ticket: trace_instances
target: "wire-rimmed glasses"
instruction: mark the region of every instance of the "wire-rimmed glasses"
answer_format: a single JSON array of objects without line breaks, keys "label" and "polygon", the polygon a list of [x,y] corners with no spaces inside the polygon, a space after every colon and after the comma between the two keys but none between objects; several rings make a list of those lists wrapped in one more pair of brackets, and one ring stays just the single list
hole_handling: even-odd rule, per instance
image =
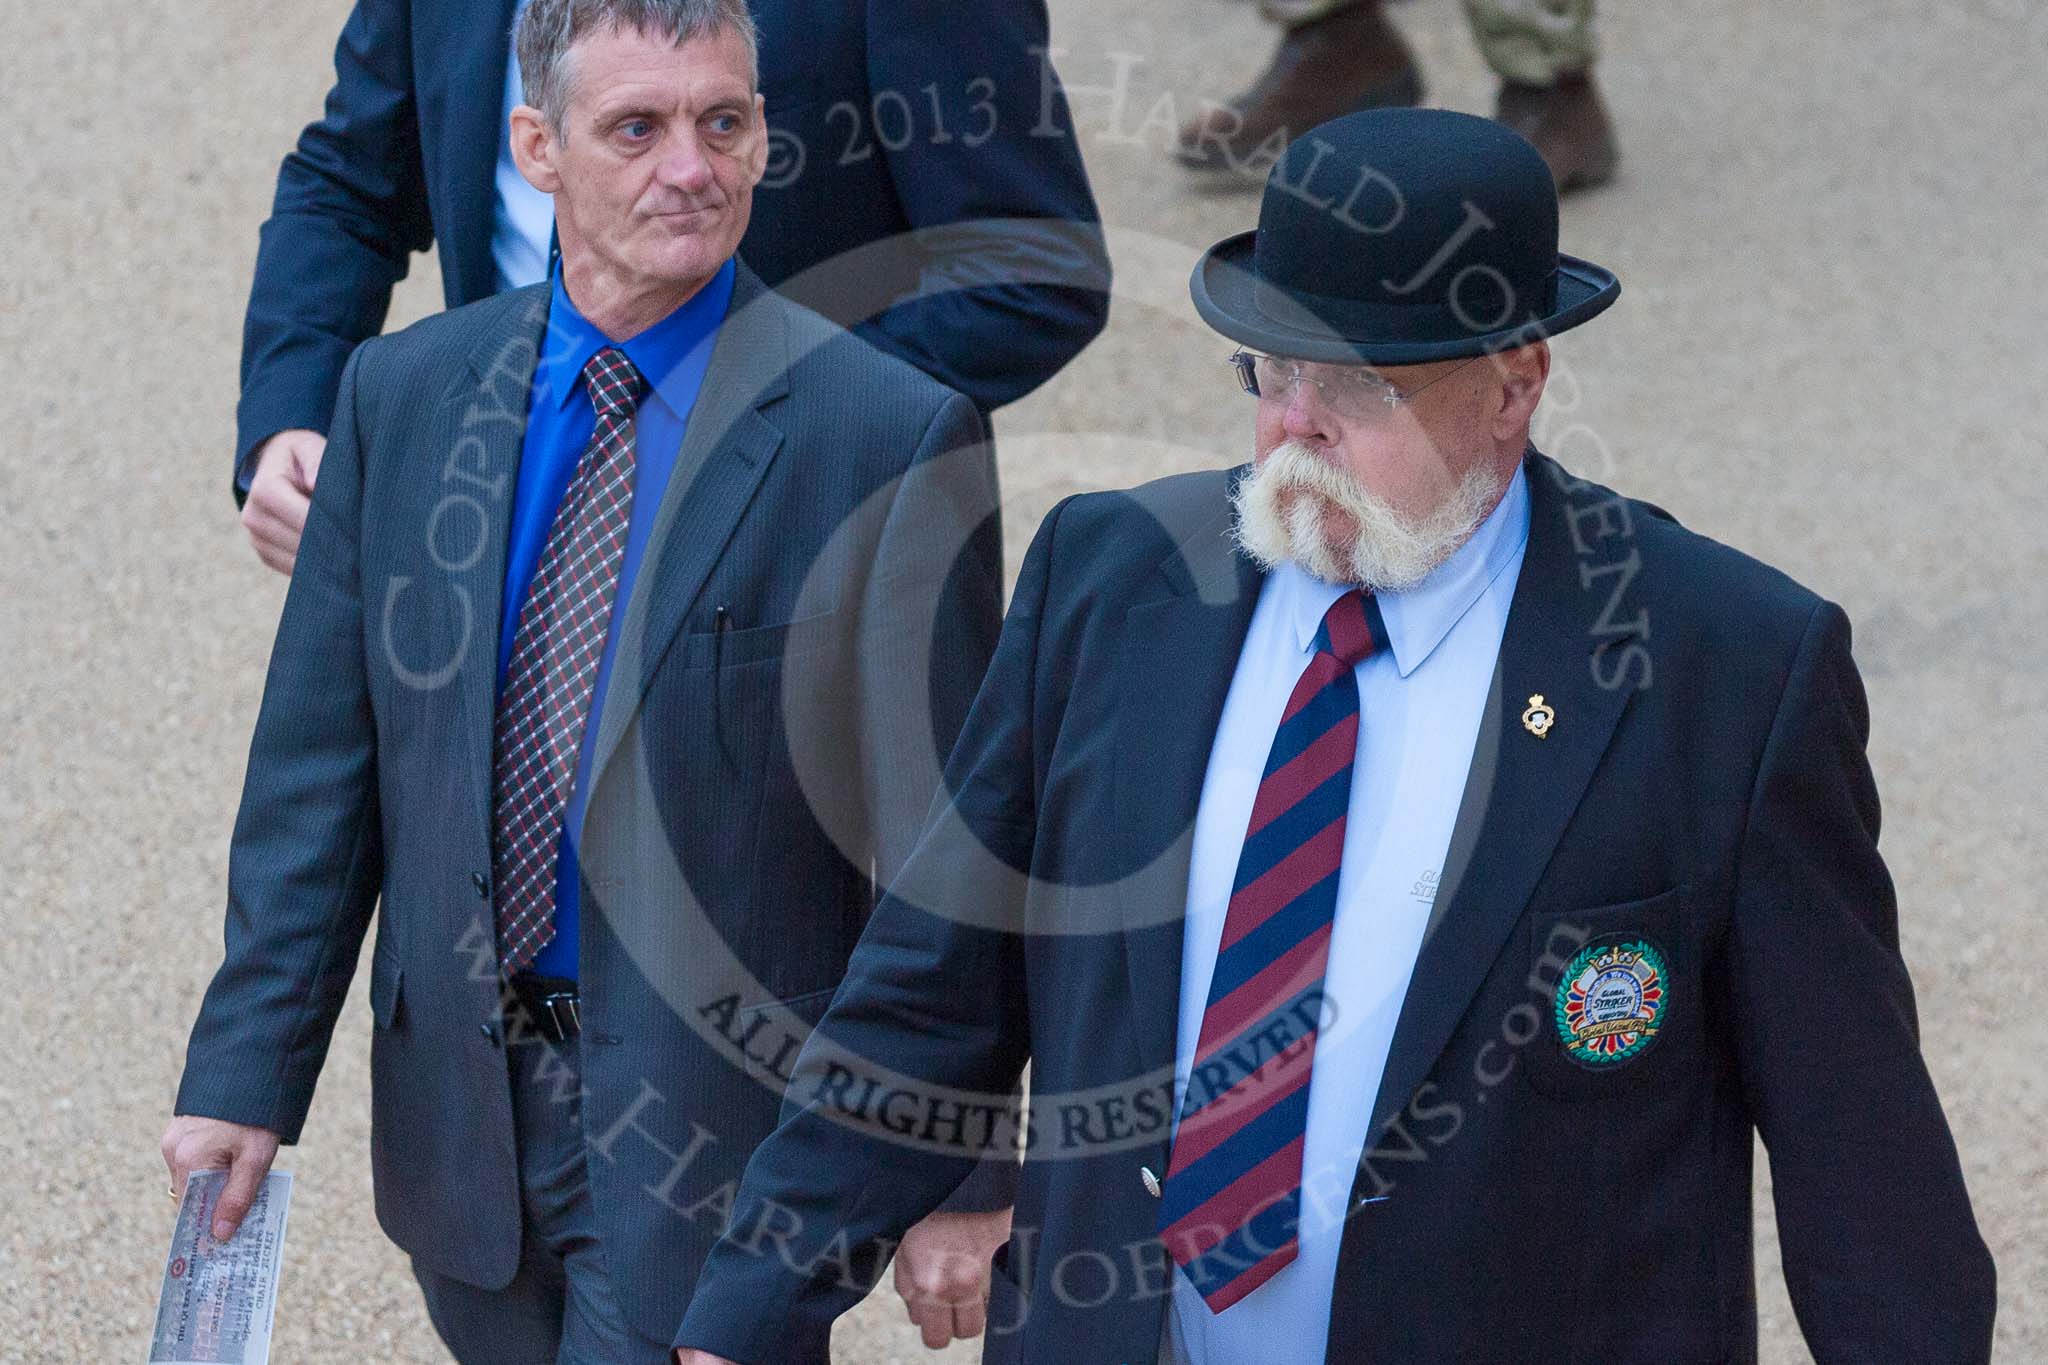
[{"label": "wire-rimmed glasses", "polygon": [[1297,383],[1313,385],[1324,408],[1341,419],[1364,422],[1389,418],[1418,394],[1480,358],[1475,356],[1419,385],[1403,390],[1368,365],[1352,365],[1305,361],[1239,349],[1229,357],[1243,391],[1255,397],[1284,401]]}]

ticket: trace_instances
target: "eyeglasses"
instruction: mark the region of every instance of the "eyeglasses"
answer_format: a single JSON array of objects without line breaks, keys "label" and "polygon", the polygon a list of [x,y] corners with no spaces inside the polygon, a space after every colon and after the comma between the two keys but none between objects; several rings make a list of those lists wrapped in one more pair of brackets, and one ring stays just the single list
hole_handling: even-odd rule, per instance
[{"label": "eyeglasses", "polygon": [[1341,419],[1360,422],[1386,419],[1423,391],[1480,358],[1475,356],[1418,386],[1405,390],[1385,379],[1370,366],[1309,362],[1240,350],[1229,356],[1243,391],[1255,397],[1285,401],[1297,383],[1313,385],[1324,408]]}]

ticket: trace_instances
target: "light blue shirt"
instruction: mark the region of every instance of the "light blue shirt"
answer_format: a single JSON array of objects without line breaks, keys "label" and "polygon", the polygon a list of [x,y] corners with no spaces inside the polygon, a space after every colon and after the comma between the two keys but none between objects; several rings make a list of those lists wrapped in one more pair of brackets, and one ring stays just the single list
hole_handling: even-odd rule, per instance
[{"label": "light blue shirt", "polygon": [[[1237,1304],[1213,1314],[1186,1275],[1176,1270],[1163,1357],[1176,1365],[1322,1365],[1343,1220],[1395,1026],[1419,951],[1473,753],[1527,539],[1530,503],[1524,474],[1518,471],[1499,504],[1467,543],[1415,588],[1378,598],[1390,645],[1357,665],[1361,716],[1326,978],[1326,1027],[1318,1036],[1310,1081],[1298,1258]],[[1258,786],[1285,703],[1310,658],[1321,617],[1347,587],[1321,582],[1289,563],[1268,574],[1253,614],[1213,742],[1195,823],[1185,925],[1176,1058],[1176,1086],[1183,1094],[1198,1039],[1231,890]]]},{"label": "light blue shirt", "polygon": [[[553,198],[534,188],[520,172],[512,156],[509,137],[509,114],[523,101],[521,72],[515,48],[508,43],[507,70],[499,128],[500,146],[496,169],[491,243],[499,291],[536,283],[547,278],[554,222]],[[523,13],[524,0],[516,9]]]}]

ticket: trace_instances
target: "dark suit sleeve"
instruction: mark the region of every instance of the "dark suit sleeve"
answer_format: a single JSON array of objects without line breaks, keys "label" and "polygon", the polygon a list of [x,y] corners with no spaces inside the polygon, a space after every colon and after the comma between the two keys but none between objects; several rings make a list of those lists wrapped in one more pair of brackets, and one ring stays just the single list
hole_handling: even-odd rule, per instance
[{"label": "dark suit sleeve", "polygon": [[292,1143],[299,1135],[382,880],[375,730],[366,675],[358,548],[362,464],[353,409],[359,355],[344,369],[338,415],[313,500],[272,653],[230,851],[224,961],[212,980],[191,1035],[175,1111],[268,1128]]},{"label": "dark suit sleeve", "polygon": [[1044,51],[1048,41],[1047,15],[1041,0],[982,0],[968,7],[935,0],[867,0],[869,107],[899,99],[912,112],[914,136],[884,140],[885,116],[876,114],[874,134],[922,261],[919,294],[858,328],[863,336],[974,399],[984,411],[1019,398],[1046,381],[1102,330],[1107,317],[1110,270],[1097,211],[1063,93]]},{"label": "dark suit sleeve", "polygon": [[395,283],[407,273],[410,255],[433,245],[412,72],[410,0],[357,0],[336,46],[336,81],[327,95],[324,118],[308,126],[280,166],[271,217],[264,223],[244,327],[235,469],[238,498],[243,461],[253,448],[281,429],[328,430],[340,374],[355,345],[381,330]]},{"label": "dark suit sleeve", "polygon": [[1920,1052],[1913,994],[1899,950],[1893,886],[1877,850],[1880,805],[1865,754],[1869,718],[1863,688],[1850,658],[1848,621],[1837,607],[1823,603],[1810,618],[1773,725],[1753,792],[1740,859],[1732,946],[1742,1077],[1754,1119],[1768,1149],[1787,1285],[1807,1342],[1818,1360],[1982,1361],[1988,1358],[1995,1299],[1993,1266],[1975,1225],[1954,1144]]},{"label": "dark suit sleeve", "polygon": [[1037,644],[1058,513],[1055,509],[1026,557],[992,664],[947,767],[947,785],[918,847],[867,926],[838,995],[799,1060],[781,1125],[750,1159],[726,1234],[708,1258],[676,1341],[752,1365],[794,1365],[826,1361],[831,1322],[864,1296],[894,1242],[959,1182],[973,1158],[937,1154],[840,1119],[872,1077],[892,1088],[968,1092],[1000,1105],[1021,1072],[1029,1051],[1024,981],[1023,902],[1035,832],[1036,776],[1033,725]]},{"label": "dark suit sleeve", "polygon": [[984,424],[970,402],[951,394],[932,417],[902,478],[895,484],[861,607],[862,765],[876,852],[876,881],[886,887],[900,870],[925,826],[945,758],[951,752],[994,652],[1002,621],[1001,549],[996,474]]},{"label": "dark suit sleeve", "polygon": [[[901,870],[927,817],[939,782],[938,766],[954,746],[995,647],[1002,614],[1001,548],[995,468],[984,425],[971,403],[955,395],[936,414],[891,502],[863,612],[862,721],[864,782],[875,839],[876,883],[886,887]],[[941,1207],[950,1213],[1004,1209],[1014,1201],[1017,1167],[1013,1160],[983,1160]],[[929,688],[905,672],[921,668]],[[931,641],[929,661],[914,645]]]}]

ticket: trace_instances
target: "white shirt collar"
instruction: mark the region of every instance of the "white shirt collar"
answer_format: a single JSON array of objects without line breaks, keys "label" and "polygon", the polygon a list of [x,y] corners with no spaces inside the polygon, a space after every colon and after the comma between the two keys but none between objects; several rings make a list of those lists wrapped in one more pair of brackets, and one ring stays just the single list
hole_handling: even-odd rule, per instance
[{"label": "white shirt collar", "polygon": [[[1418,668],[1492,583],[1522,552],[1529,531],[1529,498],[1525,470],[1518,468],[1498,504],[1474,533],[1451,557],[1412,588],[1376,595],[1399,675],[1405,678]],[[1285,594],[1286,610],[1291,614],[1299,647],[1305,656],[1312,650],[1316,635],[1327,609],[1351,586],[1323,582],[1291,562],[1275,568],[1273,586]]]}]

